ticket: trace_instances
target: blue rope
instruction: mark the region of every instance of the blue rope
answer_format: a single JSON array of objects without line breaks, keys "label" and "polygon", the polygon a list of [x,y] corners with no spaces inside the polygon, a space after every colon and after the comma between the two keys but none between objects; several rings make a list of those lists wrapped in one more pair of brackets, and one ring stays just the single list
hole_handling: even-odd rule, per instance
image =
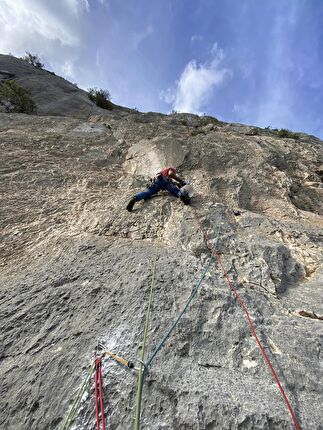
[{"label": "blue rope", "polygon": [[[189,298],[186,304],[181,312],[177,318],[173,323],[164,336],[150,356],[146,362],[146,367],[148,367],[161,349],[179,322],[189,306],[191,302],[197,293],[200,287],[205,276],[209,269],[211,264],[214,257],[212,254],[197,284],[193,289]],[[218,225],[216,241],[215,244],[215,248],[217,247],[220,235],[222,218],[223,214],[221,213],[220,221]]]}]

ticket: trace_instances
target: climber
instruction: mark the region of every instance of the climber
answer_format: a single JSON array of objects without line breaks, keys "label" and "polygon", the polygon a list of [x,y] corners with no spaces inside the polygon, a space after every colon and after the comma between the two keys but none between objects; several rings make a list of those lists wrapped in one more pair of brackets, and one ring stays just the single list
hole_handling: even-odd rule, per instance
[{"label": "climber", "polygon": [[180,189],[186,185],[186,182],[182,179],[176,174],[176,169],[172,167],[168,167],[158,172],[156,176],[150,180],[152,182],[147,186],[148,190],[139,193],[132,197],[128,204],[126,208],[129,212],[131,212],[136,201],[145,200],[150,198],[161,190],[166,190],[172,195],[181,199],[185,205],[190,205],[190,198],[187,192]]}]

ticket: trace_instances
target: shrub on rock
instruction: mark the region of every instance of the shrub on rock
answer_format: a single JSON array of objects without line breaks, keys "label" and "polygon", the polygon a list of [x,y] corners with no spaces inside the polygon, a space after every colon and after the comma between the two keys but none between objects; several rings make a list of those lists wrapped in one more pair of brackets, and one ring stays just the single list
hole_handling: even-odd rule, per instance
[{"label": "shrub on rock", "polygon": [[0,83],[0,104],[6,107],[7,112],[28,113],[26,114],[32,113],[36,111],[36,106],[33,100],[31,99],[29,91],[20,86],[15,80],[9,80],[4,82]]},{"label": "shrub on rock", "polygon": [[101,107],[101,108],[110,110],[112,109],[112,105],[110,101],[111,97],[109,91],[101,89],[93,88],[89,88],[88,91],[88,96],[90,100],[94,102],[97,106]]},{"label": "shrub on rock", "polygon": [[26,51],[26,56],[22,57],[21,58],[25,61],[26,61],[30,64],[34,66],[35,68],[39,69],[43,69],[44,65],[45,64],[41,63],[40,58],[36,55],[31,54],[30,52]]},{"label": "shrub on rock", "polygon": [[299,135],[298,134],[291,131],[287,129],[280,129],[278,132],[278,136],[281,138],[290,138],[299,139]]}]

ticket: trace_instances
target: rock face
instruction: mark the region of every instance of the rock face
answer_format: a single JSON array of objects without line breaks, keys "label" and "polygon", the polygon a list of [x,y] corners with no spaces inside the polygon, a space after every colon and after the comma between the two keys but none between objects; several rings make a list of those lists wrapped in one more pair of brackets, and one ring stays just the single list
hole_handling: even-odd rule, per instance
[{"label": "rock face", "polygon": [[[184,306],[210,257],[210,253],[191,209],[173,197],[162,195],[137,205],[131,215],[125,209],[128,199],[144,187],[150,175],[164,163],[176,165],[183,176],[191,180],[195,190],[193,203],[201,223],[213,243],[218,239],[218,247],[225,268],[249,310],[258,335],[278,375],[303,429],[322,430],[322,373],[323,316],[322,293],[322,209],[322,140],[303,134],[297,139],[279,139],[274,131],[220,122],[212,118],[181,114],[169,115],[114,111],[83,118],[0,113],[1,225],[1,329],[0,372],[1,380],[0,415],[1,429],[56,429],[60,427],[93,359],[93,352],[99,341],[110,351],[133,362],[139,357],[155,252],[158,247],[157,282],[153,295],[147,357]],[[141,429],[292,429],[292,421],[281,395],[252,335],[244,314],[214,260],[198,292],[177,328],[154,360],[144,384]],[[134,420],[137,372],[107,359],[102,362],[108,429],[132,429]],[[95,429],[94,394],[90,385],[82,399],[73,429]]]},{"label": "rock face", "polygon": [[[87,117],[92,114],[99,114],[103,111],[88,99],[87,92],[79,88],[75,85],[49,71],[36,68],[24,60],[11,56],[0,54],[0,82],[9,79],[13,79],[22,87],[30,91],[33,101],[36,103],[38,115],[50,115],[69,116],[81,118]],[[111,103],[112,109],[119,109],[130,110]]]}]

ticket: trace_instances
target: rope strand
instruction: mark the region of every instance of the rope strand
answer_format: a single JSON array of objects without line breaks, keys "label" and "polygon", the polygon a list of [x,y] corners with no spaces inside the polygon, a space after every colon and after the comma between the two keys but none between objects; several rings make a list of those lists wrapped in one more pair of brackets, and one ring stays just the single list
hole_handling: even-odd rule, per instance
[{"label": "rope strand", "polygon": [[[139,369],[138,382],[137,392],[136,399],[136,409],[134,427],[135,430],[139,430],[142,396],[143,386],[146,369],[143,365],[145,354],[150,318],[153,291],[156,285],[157,260],[159,253],[159,248],[158,243],[155,249],[155,253],[152,268],[152,275],[148,301],[146,315],[143,339],[141,353],[141,361]],[[162,205],[159,212],[159,217],[157,233],[157,241],[159,238],[160,225],[162,210]]]},{"label": "rope strand", "polygon": [[76,414],[76,412],[80,403],[84,393],[87,385],[94,371],[95,367],[95,363],[93,363],[89,369],[84,380],[72,405],[71,409],[68,414],[60,430],[68,430],[71,426]]},{"label": "rope strand", "polygon": [[192,207],[193,212],[200,229],[204,237],[208,247],[220,266],[225,277],[228,283],[230,288],[235,295],[238,301],[242,307],[245,313],[248,322],[252,332],[263,355],[268,365],[279,388],[289,411],[291,415],[296,430],[301,430],[300,425],[299,425],[295,414],[282,386],[270,360],[265,351],[259,339],[253,324],[251,320],[250,315],[246,306],[243,300],[237,291],[227,273],[225,269],[220,256],[212,244],[199,219],[197,215],[196,209]]},{"label": "rope strand", "polygon": [[[207,264],[197,284],[193,289],[189,298],[183,309],[177,318],[170,327],[155,349],[150,356],[146,363],[147,368],[148,367],[161,349],[164,345],[166,341],[174,330],[189,306],[191,302],[197,293],[203,281],[205,276],[208,271],[213,259],[213,255],[209,259]],[[217,235],[215,245],[216,247],[218,244],[220,235],[222,219],[222,212],[221,215],[217,230]]]}]

